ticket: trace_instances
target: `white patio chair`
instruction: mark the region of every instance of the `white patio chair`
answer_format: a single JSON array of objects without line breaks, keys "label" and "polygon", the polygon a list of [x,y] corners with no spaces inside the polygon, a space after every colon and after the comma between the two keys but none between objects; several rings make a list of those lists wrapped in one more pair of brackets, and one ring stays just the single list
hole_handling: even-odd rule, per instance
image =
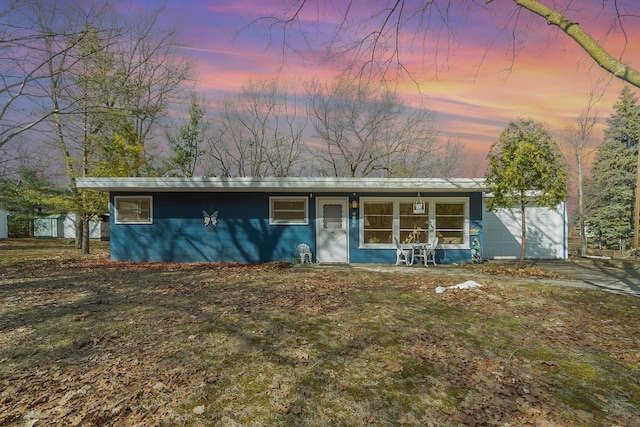
[{"label": "white patio chair", "polygon": [[430,261],[433,265],[437,265],[435,257],[436,253],[436,249],[439,241],[439,237],[434,237],[431,241],[429,246],[426,250],[424,262],[425,262],[425,267]]},{"label": "white patio chair", "polygon": [[312,262],[312,253],[310,248],[307,244],[301,243],[296,248],[296,250],[299,255],[301,264],[309,263],[310,265]]},{"label": "white patio chair", "polygon": [[396,253],[397,257],[396,261],[396,265],[404,264],[411,267],[413,261],[412,252],[410,249],[405,249],[401,247],[396,237],[394,237],[394,241],[396,246]]}]

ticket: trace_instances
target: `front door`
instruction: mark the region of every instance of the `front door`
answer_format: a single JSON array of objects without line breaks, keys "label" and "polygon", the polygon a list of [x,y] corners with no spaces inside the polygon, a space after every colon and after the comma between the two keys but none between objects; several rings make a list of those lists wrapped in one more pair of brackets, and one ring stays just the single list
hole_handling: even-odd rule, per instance
[{"label": "front door", "polygon": [[348,263],[348,199],[344,198],[318,198],[317,201],[316,247],[317,252],[316,256],[319,263]]}]

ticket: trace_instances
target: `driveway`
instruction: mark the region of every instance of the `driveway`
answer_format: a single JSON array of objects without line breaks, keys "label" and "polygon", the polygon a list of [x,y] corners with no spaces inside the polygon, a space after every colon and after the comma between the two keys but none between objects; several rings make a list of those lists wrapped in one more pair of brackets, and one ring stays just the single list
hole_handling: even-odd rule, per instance
[{"label": "driveway", "polygon": [[632,269],[601,265],[601,264],[584,260],[540,260],[533,261],[531,265],[561,274],[565,275],[573,281],[575,285],[582,284],[587,287],[595,289],[599,289],[631,296],[640,297],[640,271]]}]

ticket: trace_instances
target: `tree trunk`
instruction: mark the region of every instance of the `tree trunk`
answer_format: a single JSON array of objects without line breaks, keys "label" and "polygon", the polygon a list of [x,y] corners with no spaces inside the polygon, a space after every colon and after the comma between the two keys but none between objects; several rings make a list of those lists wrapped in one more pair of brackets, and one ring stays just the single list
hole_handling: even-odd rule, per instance
[{"label": "tree trunk", "polygon": [[89,244],[90,240],[90,215],[86,214],[82,216],[83,227],[82,240],[82,248],[83,254],[89,254],[90,252]]},{"label": "tree trunk", "polygon": [[525,210],[526,204],[522,201],[520,206],[521,212],[521,249],[520,258],[518,266],[519,270],[524,267],[524,263],[526,250],[526,231]]},{"label": "tree trunk", "polygon": [[636,172],[636,185],[634,209],[634,224],[633,247],[634,249],[638,249],[639,243],[638,235],[640,231],[640,192],[638,191],[640,184],[640,146],[638,152]]},{"label": "tree trunk", "polygon": [[82,247],[83,224],[83,216],[80,216],[82,215],[76,213],[75,230],[75,249],[81,249]]},{"label": "tree trunk", "polygon": [[585,229],[584,197],[583,192],[583,183],[582,166],[582,162],[581,155],[577,155],[578,170],[578,174],[577,178],[578,182],[578,207],[579,229],[581,242],[580,255],[585,257],[587,254],[587,239]]}]

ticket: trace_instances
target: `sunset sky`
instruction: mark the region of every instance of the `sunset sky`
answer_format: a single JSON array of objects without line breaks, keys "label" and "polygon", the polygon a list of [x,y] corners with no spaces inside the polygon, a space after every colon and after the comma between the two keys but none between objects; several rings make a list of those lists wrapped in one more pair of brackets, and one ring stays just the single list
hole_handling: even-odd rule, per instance
[{"label": "sunset sky", "polygon": [[[468,149],[468,160],[482,164],[477,173],[484,174],[484,159],[491,143],[495,142],[508,121],[521,117],[532,117],[546,123],[555,134],[576,120],[584,106],[590,89],[606,74],[565,35],[526,11],[513,15],[516,8],[510,0],[496,0],[487,6],[477,6],[472,10],[456,12],[453,42],[441,41],[439,56],[434,53],[433,37],[417,40],[411,30],[402,35],[403,44],[402,61],[412,72],[418,83],[406,82],[400,86],[402,96],[416,106],[422,100],[426,108],[436,111],[445,135],[459,137]],[[323,47],[341,18],[340,11],[345,2],[340,0],[322,2],[321,6],[309,8],[302,16],[301,25],[307,32],[307,45],[300,41],[300,32],[291,31],[289,42],[302,50],[302,56],[287,50],[283,69],[283,53],[280,35],[276,30],[270,45],[266,26],[256,25],[240,32],[252,20],[280,12],[280,0],[237,0],[219,1],[194,0],[170,1],[166,6],[174,24],[183,32],[184,48],[195,60],[198,76],[197,91],[205,95],[212,106],[221,94],[236,90],[250,79],[319,77],[329,79],[336,74],[336,66],[329,64],[322,65],[316,61],[322,57]],[[599,8],[600,0],[580,1],[579,10],[569,12],[569,17],[578,22],[597,39],[607,38],[605,45],[615,57],[624,53],[623,59],[632,66],[640,68],[640,25],[627,22],[625,29],[628,42],[623,53],[624,37],[619,27],[611,31],[612,16]],[[507,19],[530,27],[522,46],[514,58],[508,42],[511,36],[503,31]],[[602,122],[611,114],[611,108],[622,88],[622,82],[611,80],[600,107]],[[628,13],[640,13],[640,5],[637,5]]]}]

